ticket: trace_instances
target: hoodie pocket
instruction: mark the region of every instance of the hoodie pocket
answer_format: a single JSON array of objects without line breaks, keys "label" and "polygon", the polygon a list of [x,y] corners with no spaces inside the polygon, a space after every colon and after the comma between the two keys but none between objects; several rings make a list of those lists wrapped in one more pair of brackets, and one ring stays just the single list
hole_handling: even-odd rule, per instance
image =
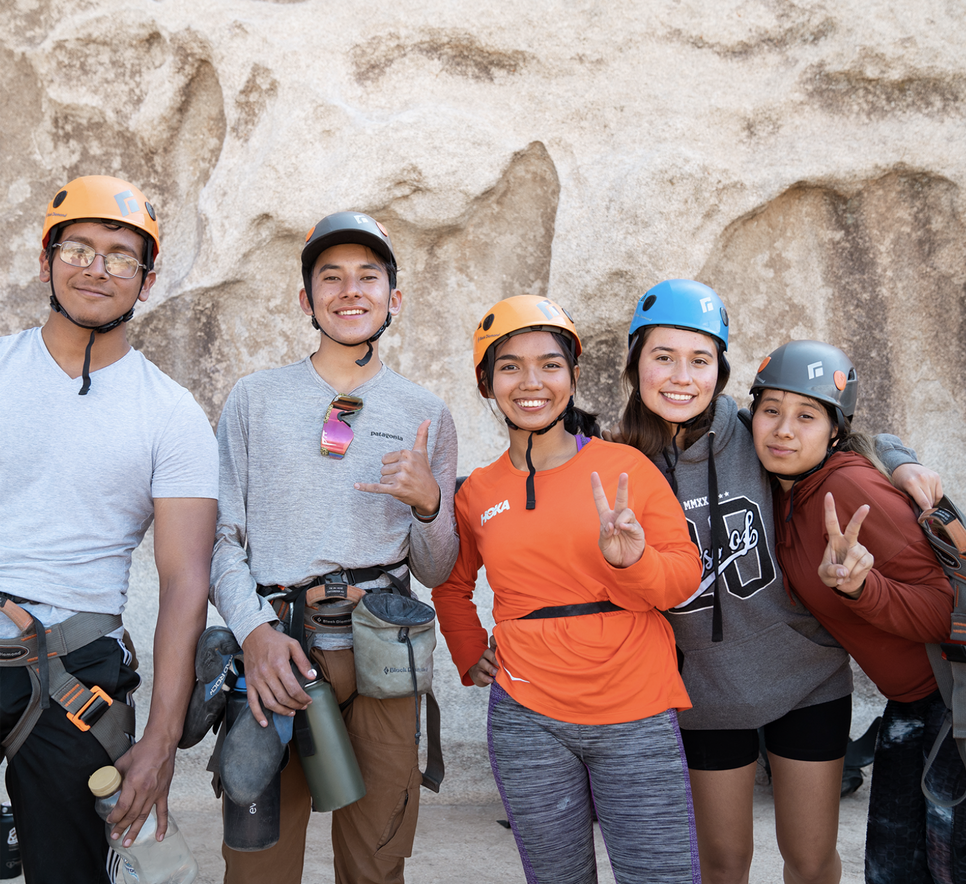
[{"label": "hoodie pocket", "polygon": [[682,728],[743,728],[758,727],[797,707],[814,694],[814,702],[821,702],[843,696],[851,692],[852,680],[848,654],[840,647],[821,644],[784,623],[777,623],[756,634],[737,641],[728,641],[686,651],[682,675],[694,708],[679,714]]}]

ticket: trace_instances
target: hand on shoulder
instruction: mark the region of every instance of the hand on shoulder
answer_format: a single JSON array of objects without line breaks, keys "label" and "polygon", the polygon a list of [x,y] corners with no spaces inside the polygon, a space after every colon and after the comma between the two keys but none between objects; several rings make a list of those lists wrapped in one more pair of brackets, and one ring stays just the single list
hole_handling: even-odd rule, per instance
[{"label": "hand on shoulder", "polygon": [[621,444],[626,444],[621,432],[619,425],[615,424],[610,427],[601,431],[601,438],[606,441]]}]

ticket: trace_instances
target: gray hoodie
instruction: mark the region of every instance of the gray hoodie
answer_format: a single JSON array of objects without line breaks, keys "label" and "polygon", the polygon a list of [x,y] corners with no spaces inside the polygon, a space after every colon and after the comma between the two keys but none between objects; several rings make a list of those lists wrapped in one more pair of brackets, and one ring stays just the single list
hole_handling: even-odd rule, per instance
[{"label": "gray hoodie", "polygon": [[[691,535],[700,550],[704,567],[701,585],[693,598],[667,613],[683,660],[682,674],[694,707],[679,714],[683,729],[721,729],[758,728],[790,711],[839,698],[852,692],[852,679],[848,655],[802,605],[793,601],[785,588],[774,550],[773,498],[769,477],[758,460],[750,430],[740,421],[735,401],[725,395],[717,399],[712,429],[680,455],[673,472]],[[712,607],[714,584],[711,545],[708,454],[712,439],[718,487],[720,536],[718,589],[722,613],[723,641],[712,642]],[[915,458],[893,437],[878,437],[877,450],[891,469]],[[664,455],[654,462],[670,481],[671,470]]]}]

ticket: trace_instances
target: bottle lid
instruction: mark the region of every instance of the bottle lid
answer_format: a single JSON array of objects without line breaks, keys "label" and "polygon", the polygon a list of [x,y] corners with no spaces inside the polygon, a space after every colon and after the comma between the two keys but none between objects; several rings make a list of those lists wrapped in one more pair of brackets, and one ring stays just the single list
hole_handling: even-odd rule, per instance
[{"label": "bottle lid", "polygon": [[106,766],[97,770],[90,777],[88,783],[90,791],[98,798],[109,796],[120,789],[122,781],[119,771],[114,766]]}]

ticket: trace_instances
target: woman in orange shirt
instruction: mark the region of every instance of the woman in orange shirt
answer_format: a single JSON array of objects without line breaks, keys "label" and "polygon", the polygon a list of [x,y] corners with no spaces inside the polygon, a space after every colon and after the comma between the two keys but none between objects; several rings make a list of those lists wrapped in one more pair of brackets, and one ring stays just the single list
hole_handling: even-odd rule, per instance
[{"label": "woman in orange shirt", "polygon": [[[495,462],[472,473],[456,496],[456,510],[461,542],[459,558],[447,582],[432,592],[441,628],[465,685],[490,686],[488,738],[492,768],[517,842],[528,883],[587,884],[597,881],[592,822],[596,810],[617,884],[656,879],[669,884],[701,881],[688,780],[675,711],[691,706],[678,671],[672,630],[658,610],[680,603],[695,591],[700,575],[699,558],[677,501],[657,469],[638,451],[595,438],[596,421],[573,405],[581,345],[571,318],[558,304],[537,296],[520,296],[499,302],[488,312],[475,331],[474,356],[480,393],[495,402],[509,428],[509,449]],[[471,600],[482,565],[494,594],[495,631],[490,641]]]}]

